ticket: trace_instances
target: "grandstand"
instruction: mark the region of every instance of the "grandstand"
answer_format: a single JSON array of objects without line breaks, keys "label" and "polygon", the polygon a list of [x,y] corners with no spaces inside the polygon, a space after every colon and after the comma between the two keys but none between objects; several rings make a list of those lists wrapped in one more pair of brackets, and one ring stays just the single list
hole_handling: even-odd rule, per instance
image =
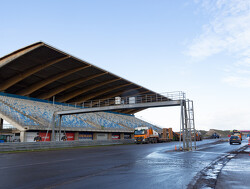
[{"label": "grandstand", "polygon": [[[54,111],[71,110],[82,108],[82,104],[88,100],[97,99],[106,99],[112,97],[120,97],[144,94],[152,95],[153,94],[161,95],[97,67],[63,52],[42,42],[39,42],[14,52],[4,57],[0,58],[0,118],[8,122],[20,131],[20,137],[21,141],[32,141],[36,135],[47,136],[51,136],[52,119]],[[96,139],[117,139],[132,138],[134,128],[140,126],[146,126],[153,127],[156,131],[161,129],[156,126],[135,117],[134,114],[144,109],[131,109],[129,110],[118,110],[115,112],[101,112],[72,115],[63,116],[61,123],[62,130],[65,135],[73,140]],[[51,140],[46,138],[42,140]]]}]

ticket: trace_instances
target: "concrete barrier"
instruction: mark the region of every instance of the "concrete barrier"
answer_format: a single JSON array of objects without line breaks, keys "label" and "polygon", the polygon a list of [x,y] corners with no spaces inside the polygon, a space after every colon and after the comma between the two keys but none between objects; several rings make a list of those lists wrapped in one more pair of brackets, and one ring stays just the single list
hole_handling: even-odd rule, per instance
[{"label": "concrete barrier", "polygon": [[124,144],[133,144],[135,140],[131,139],[125,139],[123,140],[100,140],[72,141],[64,141],[58,142],[60,141],[52,142],[24,142],[20,143],[15,142],[11,143],[0,143],[0,152],[13,151],[33,150],[49,149],[62,148],[74,147],[89,146],[98,146],[105,145]]}]

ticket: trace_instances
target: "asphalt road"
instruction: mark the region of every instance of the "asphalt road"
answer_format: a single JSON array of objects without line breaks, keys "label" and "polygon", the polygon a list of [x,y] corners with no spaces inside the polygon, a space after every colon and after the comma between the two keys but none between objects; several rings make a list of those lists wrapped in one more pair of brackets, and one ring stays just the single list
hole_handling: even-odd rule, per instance
[{"label": "asphalt road", "polygon": [[236,157],[230,160],[223,168],[217,180],[216,187],[214,188],[218,189],[222,188],[239,189],[249,189],[250,187],[249,174],[250,176],[250,145],[247,149],[236,155]]},{"label": "asphalt road", "polygon": [[212,161],[226,153],[239,148],[243,145],[229,145],[228,142],[213,144],[216,140],[205,140],[198,143],[198,150],[193,152],[178,152],[174,151],[175,145],[178,145],[178,142],[155,144],[108,146],[76,149],[55,151],[34,152],[10,154],[0,154],[0,188],[21,188],[25,189],[30,188],[92,188],[151,188],[186,188],[196,174],[211,163]]}]

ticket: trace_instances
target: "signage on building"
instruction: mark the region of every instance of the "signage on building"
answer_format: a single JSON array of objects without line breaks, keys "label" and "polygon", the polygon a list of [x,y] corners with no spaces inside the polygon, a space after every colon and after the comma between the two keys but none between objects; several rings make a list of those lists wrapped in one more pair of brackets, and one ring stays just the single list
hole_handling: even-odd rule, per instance
[{"label": "signage on building", "polygon": [[120,139],[120,135],[118,134],[112,134],[112,139],[115,140]]},{"label": "signage on building", "polygon": [[79,138],[78,136],[79,140],[92,140],[93,138],[93,134],[92,133],[84,132],[79,132]]}]

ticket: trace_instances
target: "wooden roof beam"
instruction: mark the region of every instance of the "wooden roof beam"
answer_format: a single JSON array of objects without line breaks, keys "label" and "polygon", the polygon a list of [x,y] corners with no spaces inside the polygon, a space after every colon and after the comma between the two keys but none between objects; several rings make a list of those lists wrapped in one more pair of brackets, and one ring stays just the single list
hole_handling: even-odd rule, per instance
[{"label": "wooden roof beam", "polygon": [[101,91],[96,93],[93,93],[89,95],[82,97],[78,99],[77,99],[76,103],[80,103],[86,101],[87,101],[94,98],[94,97],[99,96],[106,93],[120,88],[131,85],[133,83],[129,83],[127,84],[121,85],[114,87],[104,90]]},{"label": "wooden roof beam", "polygon": [[2,83],[0,85],[0,91],[3,91],[7,89],[17,83],[33,74],[52,65],[64,60],[68,58],[70,58],[70,56],[65,56],[67,57],[58,58],[55,60],[53,60],[43,64],[40,64],[22,72],[22,73],[16,75],[6,80]]},{"label": "wooden roof beam", "polygon": [[[114,96],[113,94],[110,98],[114,97],[118,95],[125,94],[132,91],[137,90],[142,88],[143,87],[139,87],[131,89],[124,91],[119,91],[121,92],[116,94],[116,92]],[[136,93],[131,96],[134,96],[136,94],[138,93]]]},{"label": "wooden roof beam", "polygon": [[64,84],[60,86],[49,91],[47,92],[49,93],[45,93],[38,96],[35,98],[46,99],[51,98],[51,97],[56,95],[68,89],[77,85],[85,82],[95,78],[99,77],[108,73],[109,72],[104,72],[104,73],[92,75],[81,79],[77,79],[66,84]]},{"label": "wooden roof beam", "polygon": [[93,85],[89,86],[90,87],[85,87],[85,88],[74,91],[67,94],[57,99],[58,102],[65,102],[84,93],[86,92],[102,86],[106,85],[106,84],[114,82],[119,80],[122,78],[120,78],[116,79],[110,80],[103,82]]},{"label": "wooden roof beam", "polygon": [[[124,93],[124,90],[117,92],[106,96],[103,98],[104,100],[109,98],[116,97],[118,95],[122,95],[120,94]],[[138,88],[133,88],[125,91],[125,93],[131,91],[136,90],[141,88],[143,87],[136,87]]]},{"label": "wooden roof beam", "polygon": [[[114,93],[113,93],[109,95],[104,96],[102,100],[101,98],[99,102],[95,102],[94,101],[93,106],[99,103],[100,102],[101,102],[110,98],[115,97],[122,94],[123,92],[124,94],[124,90],[121,90],[121,91]],[[125,92],[127,92],[135,90],[142,88],[143,87],[138,87],[136,88],[130,89]]]},{"label": "wooden roof beam", "polygon": [[18,50],[5,56],[0,58],[0,68],[4,66],[10,62],[24,55],[25,54],[26,54],[44,45],[44,43],[39,42],[31,45]]},{"label": "wooden roof beam", "polygon": [[51,77],[48,78],[32,85],[27,88],[26,88],[16,94],[20,95],[28,95],[45,86],[49,84],[54,82],[55,81],[67,76],[71,74],[75,73],[79,71],[87,68],[91,66],[89,65],[87,66],[82,67],[71,69],[73,70],[68,70]]},{"label": "wooden roof beam", "polygon": [[144,109],[135,109],[131,110],[132,111],[128,113],[133,114],[134,114],[138,112],[146,109],[147,108],[142,108]]},{"label": "wooden roof beam", "polygon": [[131,114],[128,112],[131,112],[131,109],[127,109],[129,110],[124,110],[120,112],[122,113],[127,114]]}]

